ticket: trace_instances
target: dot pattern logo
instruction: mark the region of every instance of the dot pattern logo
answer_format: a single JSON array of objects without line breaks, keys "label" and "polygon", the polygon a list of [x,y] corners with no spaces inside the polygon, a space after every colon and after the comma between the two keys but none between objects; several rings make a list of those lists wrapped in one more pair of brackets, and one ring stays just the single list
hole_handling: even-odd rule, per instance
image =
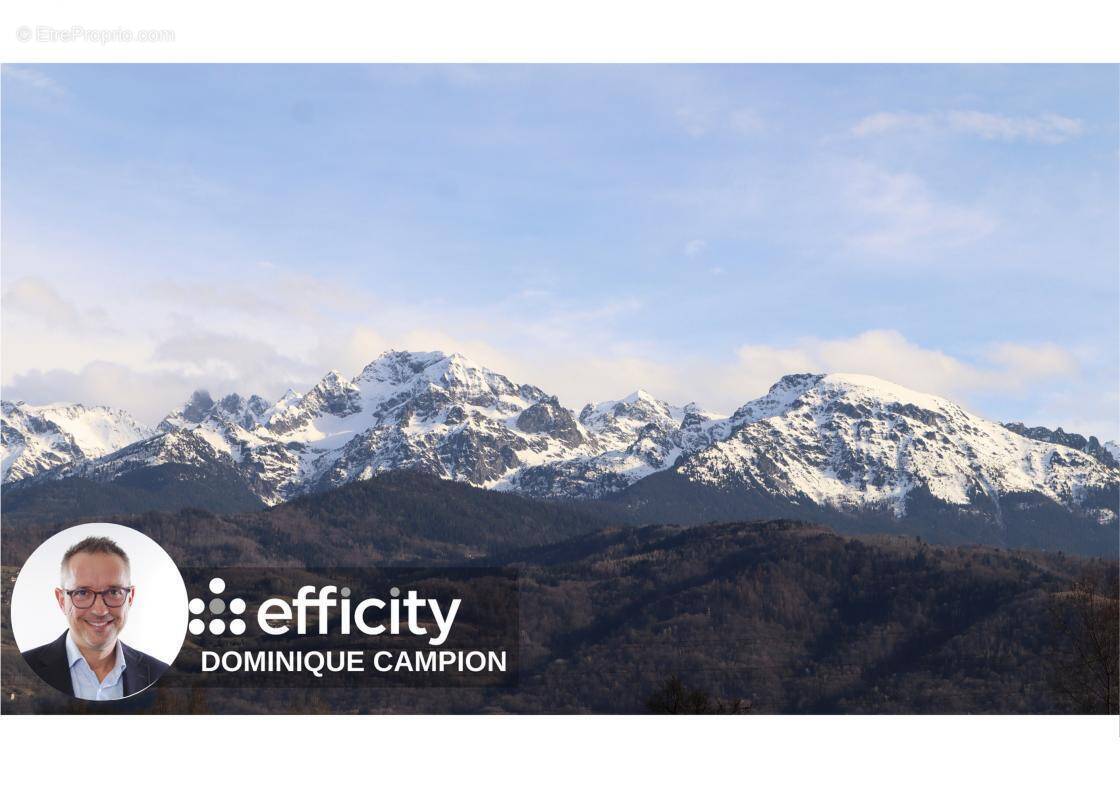
[{"label": "dot pattern logo", "polygon": [[[208,630],[210,634],[217,636],[227,633],[237,636],[244,634],[247,625],[241,617],[246,609],[246,602],[240,598],[235,598],[229,601],[228,605],[222,595],[226,589],[225,581],[219,577],[213,577],[209,583],[209,590],[213,596],[208,602],[198,597],[190,599],[188,606],[191,616],[188,626],[190,633],[197,636]],[[228,611],[231,618],[227,623],[225,616]]]}]

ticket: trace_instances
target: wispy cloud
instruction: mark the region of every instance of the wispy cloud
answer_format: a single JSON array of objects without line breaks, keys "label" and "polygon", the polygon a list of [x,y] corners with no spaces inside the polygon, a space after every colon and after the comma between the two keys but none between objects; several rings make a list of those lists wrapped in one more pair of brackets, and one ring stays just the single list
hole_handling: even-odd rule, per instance
[{"label": "wispy cloud", "polygon": [[1029,116],[1015,116],[971,110],[951,110],[942,112],[919,113],[882,111],[862,118],[850,129],[853,135],[862,138],[897,133],[950,134],[972,136],[991,141],[1022,141],[1047,144],[1061,144],[1082,134],[1084,126],[1081,120],[1051,113]]},{"label": "wispy cloud", "polygon": [[25,401],[34,404],[58,402],[76,402],[88,405],[102,405],[127,410],[144,423],[153,425],[169,412],[181,406],[196,388],[207,388],[213,393],[222,394],[231,391],[245,392],[244,384],[235,385],[228,382],[205,381],[170,370],[139,369],[122,363],[95,360],[78,369],[33,369],[18,375],[2,387],[5,399]]},{"label": "wispy cloud", "polygon": [[4,64],[0,70],[0,74],[23,85],[44,93],[60,97],[66,95],[66,89],[56,81],[42,72],[30,67]]},{"label": "wispy cloud", "polygon": [[700,255],[707,247],[707,241],[702,239],[692,239],[685,244],[684,249],[685,255],[690,258],[694,258]]},{"label": "wispy cloud", "polygon": [[53,285],[39,278],[26,277],[15,280],[0,296],[0,304],[5,314],[23,315],[46,323],[55,328],[61,328],[78,334],[99,333],[112,333],[116,331],[108,315],[103,308],[83,309],[61,295]]},{"label": "wispy cloud", "polygon": [[990,234],[997,226],[997,220],[990,212],[982,208],[954,203],[935,196],[923,179],[909,172],[891,172],[866,162],[854,162],[844,168],[847,199],[854,214],[856,230],[846,235],[846,243],[850,249],[865,254],[903,260],[921,260],[945,249],[966,244]]}]

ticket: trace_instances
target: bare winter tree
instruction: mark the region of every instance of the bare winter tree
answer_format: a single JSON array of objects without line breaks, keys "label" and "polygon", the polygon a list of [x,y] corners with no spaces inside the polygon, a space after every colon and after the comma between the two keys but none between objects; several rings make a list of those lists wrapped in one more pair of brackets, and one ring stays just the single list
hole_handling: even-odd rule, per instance
[{"label": "bare winter tree", "polygon": [[678,676],[673,675],[652,695],[646,701],[646,708],[653,714],[740,714],[751,713],[751,702],[739,699],[729,702],[721,700],[713,700],[707,693],[700,690],[687,688]]},{"label": "bare winter tree", "polygon": [[1117,714],[1120,709],[1120,673],[1117,668],[1120,657],[1120,573],[1115,563],[1087,570],[1068,590],[1054,595],[1051,600],[1050,611],[1055,630],[1053,684],[1056,691],[1066,706],[1078,713]]}]

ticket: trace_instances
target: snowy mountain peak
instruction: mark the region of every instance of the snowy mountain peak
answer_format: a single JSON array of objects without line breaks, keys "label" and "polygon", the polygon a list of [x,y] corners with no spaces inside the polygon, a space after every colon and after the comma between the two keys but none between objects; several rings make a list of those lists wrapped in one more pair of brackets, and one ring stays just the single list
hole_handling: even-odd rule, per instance
[{"label": "snowy mountain peak", "polygon": [[197,423],[201,422],[214,406],[215,404],[209,392],[203,389],[199,389],[194,391],[191,397],[184,405],[179,413],[183,420],[190,422]]},{"label": "snowy mountain peak", "polygon": [[124,411],[101,406],[88,407],[81,404],[56,403],[38,406],[25,403],[3,401],[0,423],[0,458],[2,462],[2,478],[4,482],[33,477],[48,470],[84,459],[95,458],[151,436],[154,432]]},{"label": "snowy mountain peak", "polygon": [[640,388],[623,398],[620,402],[626,404],[630,404],[645,403],[649,404],[654,403],[664,405],[651,394]]},{"label": "snowy mountain peak", "polygon": [[831,373],[827,374],[793,374],[785,376],[772,386],[765,396],[749,402],[736,411],[730,421],[731,427],[749,424],[803,405],[824,401],[837,403],[854,414],[870,406],[894,406],[922,410],[928,414],[959,416],[967,413],[957,404],[940,397],[915,391],[894,383],[868,375],[851,373]]},{"label": "snowy mountain peak", "polygon": [[391,350],[385,352],[365,367],[355,381],[360,382],[373,382],[397,385],[403,385],[412,381],[423,372],[429,379],[438,380],[448,375],[466,375],[473,371],[484,372],[489,371],[457,353],[448,355],[440,351],[409,351]]},{"label": "snowy mountain peak", "polygon": [[210,414],[218,419],[237,425],[247,430],[251,430],[261,424],[266,413],[270,409],[267,401],[255,394],[245,398],[236,393],[230,393],[214,404]]},{"label": "snowy mountain peak", "polygon": [[283,435],[305,427],[316,418],[325,416],[342,418],[358,413],[363,407],[360,388],[336,370],[331,370],[313,387],[304,395],[291,393],[262,415],[261,419],[273,434]]},{"label": "snowy mountain peak", "polygon": [[681,469],[693,481],[716,485],[738,484],[759,488],[770,494],[793,498],[803,496],[819,504],[847,508],[885,506],[902,516],[910,493],[920,486],[940,501],[965,506],[980,497],[993,501],[1006,494],[1039,494],[1066,505],[1076,505],[1091,491],[1117,482],[1117,471],[1084,453],[1065,446],[1035,441],[970,413],[949,400],[916,391],[870,376],[839,373],[823,375],[790,375],[777,382],[767,395],[737,410],[715,444],[692,457]]},{"label": "snowy mountain peak", "polygon": [[429,364],[443,357],[443,353],[415,353],[407,351],[390,350],[383,353],[376,359],[368,364],[354,381],[358,383],[382,383],[400,385],[412,379]]},{"label": "snowy mountain peak", "polygon": [[942,409],[950,407],[956,409],[961,408],[956,403],[935,395],[919,392],[889,381],[868,375],[849,373],[829,373],[821,376],[816,386],[826,387],[851,394],[857,394],[881,401],[885,400],[922,407]]},{"label": "snowy mountain peak", "polygon": [[171,413],[160,422],[159,431],[169,431],[185,428],[192,428],[202,424],[235,425],[250,430],[260,424],[269,408],[267,401],[257,395],[244,398],[236,393],[228,394],[216,402],[207,390],[198,388],[179,410]]},{"label": "snowy mountain peak", "polygon": [[227,414],[242,414],[246,412],[259,415],[268,409],[269,403],[258,395],[254,394],[245,399],[236,393],[231,393],[223,398],[217,405]]},{"label": "snowy mountain peak", "polygon": [[354,382],[363,386],[363,394],[372,399],[385,398],[401,390],[421,391],[429,387],[438,387],[455,397],[472,399],[484,402],[483,398],[524,394],[539,399],[545,397],[545,393],[534,387],[520,387],[504,376],[486,368],[457,353],[449,355],[439,351],[424,352],[388,351],[365,367]]}]

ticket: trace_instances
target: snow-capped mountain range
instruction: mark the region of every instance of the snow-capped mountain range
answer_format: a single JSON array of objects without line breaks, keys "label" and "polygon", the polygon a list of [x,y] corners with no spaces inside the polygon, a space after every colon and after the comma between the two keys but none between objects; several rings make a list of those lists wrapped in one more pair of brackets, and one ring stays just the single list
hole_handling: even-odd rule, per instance
[{"label": "snow-capped mountain range", "polygon": [[291,390],[277,402],[231,394],[217,401],[201,390],[151,431],[120,410],[3,403],[3,481],[39,482],[75,476],[108,482],[139,469],[169,464],[232,469],[255,495],[269,505],[392,470],[413,469],[478,486],[539,497],[583,499],[606,498],[655,473],[672,471],[693,484],[755,491],[843,510],[888,508],[901,518],[913,491],[919,487],[946,504],[965,507],[980,498],[1036,494],[1105,524],[1116,520],[1110,491],[1120,483],[1120,470],[1110,447],[1075,435],[990,422],[950,401],[860,374],[790,375],[725,419],[692,405],[674,407],[640,390],[621,400],[589,404],[576,415],[539,387],[514,382],[459,355],[389,351],[350,379],[332,371],[303,395]]}]

